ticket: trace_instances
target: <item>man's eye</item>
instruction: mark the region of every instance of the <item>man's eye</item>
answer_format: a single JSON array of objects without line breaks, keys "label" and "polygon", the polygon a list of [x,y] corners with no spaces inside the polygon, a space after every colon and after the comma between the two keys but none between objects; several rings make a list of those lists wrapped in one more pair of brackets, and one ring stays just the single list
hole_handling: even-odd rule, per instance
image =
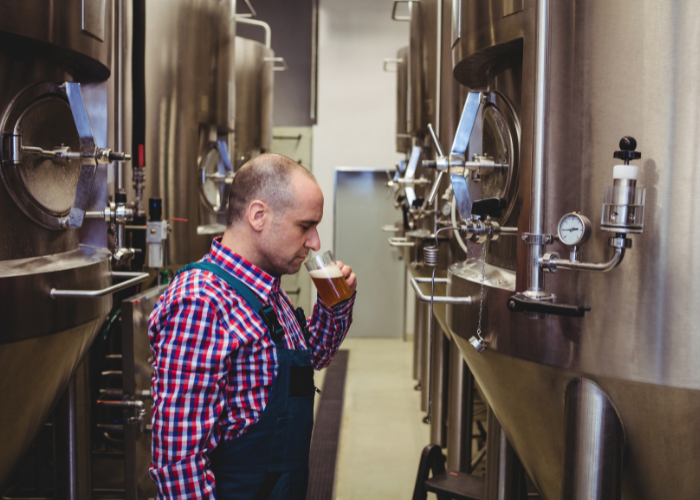
[{"label": "man's eye", "polygon": [[310,226],[306,226],[302,225],[301,227],[304,232],[308,231],[310,228]]}]

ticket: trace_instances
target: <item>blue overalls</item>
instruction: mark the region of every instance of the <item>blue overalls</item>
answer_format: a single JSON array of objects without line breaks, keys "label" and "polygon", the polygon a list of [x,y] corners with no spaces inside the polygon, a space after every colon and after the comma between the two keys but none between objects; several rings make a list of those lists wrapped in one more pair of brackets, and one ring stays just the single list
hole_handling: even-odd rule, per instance
[{"label": "blue overalls", "polygon": [[[275,345],[278,359],[278,371],[262,415],[242,436],[229,441],[222,441],[210,455],[211,467],[215,475],[217,500],[305,500],[307,493],[309,453],[313,424],[313,411],[315,388],[309,350],[286,349],[283,341],[284,331],[272,307],[263,305],[257,297],[246,285],[219,266],[211,262],[195,262],[180,270],[201,269],[209,271],[221,278],[232,288],[237,291],[264,321]],[[308,343],[308,329],[303,310],[299,308],[294,312]]]}]

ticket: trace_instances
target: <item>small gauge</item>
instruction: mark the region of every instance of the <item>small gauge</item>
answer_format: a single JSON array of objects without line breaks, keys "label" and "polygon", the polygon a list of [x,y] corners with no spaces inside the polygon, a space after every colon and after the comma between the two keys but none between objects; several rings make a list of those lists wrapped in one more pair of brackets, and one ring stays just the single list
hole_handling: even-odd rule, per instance
[{"label": "small gauge", "polygon": [[579,246],[586,242],[590,238],[592,231],[591,221],[586,217],[578,213],[570,213],[563,216],[559,222],[558,227],[558,235],[561,242],[569,246]]},{"label": "small gauge", "polygon": [[451,212],[451,204],[449,203],[445,203],[442,207],[441,211],[444,216],[449,216]]}]

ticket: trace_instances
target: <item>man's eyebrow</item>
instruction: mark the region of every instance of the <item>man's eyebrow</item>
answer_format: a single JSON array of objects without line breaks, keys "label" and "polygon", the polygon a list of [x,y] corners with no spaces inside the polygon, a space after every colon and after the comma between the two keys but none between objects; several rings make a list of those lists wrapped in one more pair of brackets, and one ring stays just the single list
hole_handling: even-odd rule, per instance
[{"label": "man's eyebrow", "polygon": [[300,222],[302,224],[315,225],[320,223],[320,221],[314,220],[304,220]]}]

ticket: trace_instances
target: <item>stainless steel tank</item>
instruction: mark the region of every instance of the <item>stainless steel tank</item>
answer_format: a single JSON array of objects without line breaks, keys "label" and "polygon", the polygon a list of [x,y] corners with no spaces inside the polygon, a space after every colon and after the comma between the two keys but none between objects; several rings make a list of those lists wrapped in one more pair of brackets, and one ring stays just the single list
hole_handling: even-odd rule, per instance
[{"label": "stainless steel tank", "polygon": [[[642,154],[638,183],[647,189],[645,226],[619,266],[607,273],[560,270],[539,283],[543,292],[556,294],[556,302],[591,307],[582,318],[552,314],[534,319],[507,309],[513,292],[529,290],[533,282],[532,251],[521,238],[505,238],[487,245],[482,325],[488,348],[480,355],[467,340],[475,334],[479,320],[478,307],[452,306],[449,315],[454,338],[506,434],[543,499],[622,499],[696,498],[700,483],[695,471],[700,444],[693,423],[700,408],[700,376],[694,354],[700,349],[693,327],[698,321],[693,251],[699,243],[693,229],[698,105],[692,85],[699,73],[697,24],[700,20],[700,3],[690,0],[671,3],[648,1],[523,1],[481,0],[455,3],[456,20],[453,31],[454,76],[469,89],[489,91],[488,110],[482,113],[484,155],[507,154],[511,178],[482,179],[482,193],[503,193],[510,203],[501,223],[518,226],[518,233],[555,234],[557,223],[566,212],[579,211],[594,221],[591,241],[581,248],[585,261],[602,262],[609,260],[608,234],[600,229],[604,186],[612,185],[613,154],[622,135],[635,136]],[[482,263],[473,260],[450,267],[450,295],[479,297]],[[566,247],[556,241],[544,250],[567,254]]]},{"label": "stainless steel tank", "polygon": [[172,221],[167,253],[167,263],[172,270],[200,258],[209,250],[212,238],[222,233],[226,222],[226,186],[231,174],[230,160],[235,122],[235,21],[231,10],[235,2],[182,0],[149,0],[146,4],[146,145],[147,176],[144,198],[163,198],[163,217]]},{"label": "stainless steel tank", "polygon": [[408,69],[409,65],[409,47],[403,47],[397,53],[396,62],[397,84],[397,101],[396,108],[397,112],[396,127],[396,151],[407,155],[410,154],[411,144],[411,136],[408,131],[409,123],[409,113],[410,103],[409,101],[410,89]]},{"label": "stainless steel tank", "polygon": [[[2,130],[0,179],[0,365],[0,491],[4,491],[10,474],[61,397],[112,305],[111,293],[96,297],[68,297],[51,299],[52,290],[102,290],[112,285],[111,254],[107,247],[107,227],[105,221],[85,221],[82,228],[66,228],[63,221],[70,219],[82,170],[80,159],[53,160],[28,148],[40,148],[46,151],[68,147],[79,154],[87,141],[94,139],[103,148],[108,141],[108,85],[100,82],[110,76],[111,34],[111,11],[100,2],[69,0],[56,9],[48,9],[44,2],[26,1],[3,2],[0,6],[0,71],[4,76],[0,91],[0,126]],[[104,209],[107,203],[107,165],[98,165],[90,194],[88,209]],[[68,92],[76,91],[90,118],[92,139],[83,135],[85,122],[76,127],[76,101],[71,101]],[[83,82],[81,93],[75,86],[61,86],[62,82]],[[88,240],[92,246],[81,245]]]},{"label": "stainless steel tank", "polygon": [[272,139],[273,100],[274,94],[274,53],[271,48],[259,42],[241,37],[236,37],[236,107],[235,148],[234,152],[235,169],[253,157],[270,150]]}]

